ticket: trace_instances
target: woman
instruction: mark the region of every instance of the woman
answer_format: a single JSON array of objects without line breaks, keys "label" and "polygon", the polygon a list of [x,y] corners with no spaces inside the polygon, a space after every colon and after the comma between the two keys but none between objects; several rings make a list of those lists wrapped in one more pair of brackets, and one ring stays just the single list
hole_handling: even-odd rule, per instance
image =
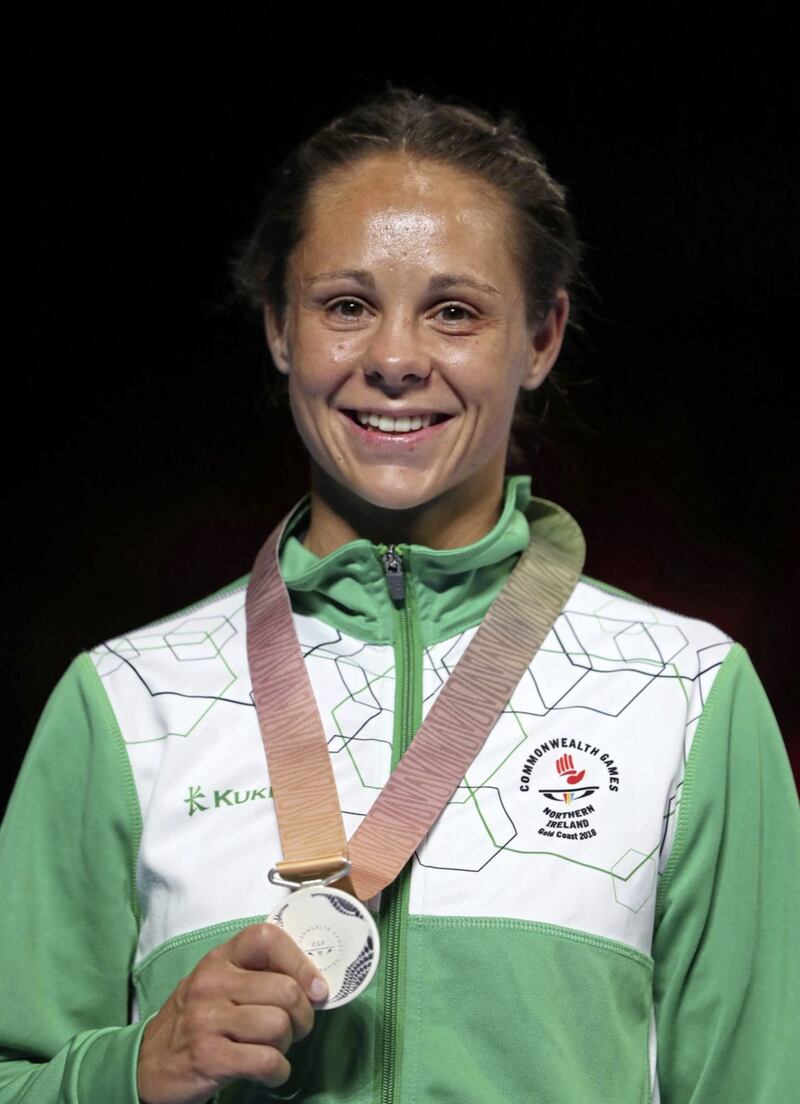
[{"label": "woman", "polygon": [[284,1098],[342,1101],[769,1101],[783,1099],[795,1057],[775,1042],[798,1013],[798,952],[789,927],[800,900],[796,863],[800,821],[791,773],[773,713],[745,649],[712,624],[658,608],[582,575],[583,538],[564,509],[531,495],[531,477],[504,475],[518,399],[544,383],[560,352],[580,253],[564,196],[514,122],[393,88],[311,136],[282,167],[237,269],[239,287],[263,306],[266,338],[311,463],[310,492],[294,507],[280,532],[280,571],[322,724],[346,832],[352,839],[530,546],[546,549],[559,533],[578,575],[544,640],[435,823],[395,879],[366,901],[379,922],[382,950],[378,976],[350,1004],[325,1011],[326,978],[286,931],[264,922],[288,895],[265,876],[283,854],[262,737],[277,740],[261,716],[246,616],[256,572],[184,611],[77,656],[55,689],[38,725],[1,836],[0,1104],[25,1100],[161,1104]]}]

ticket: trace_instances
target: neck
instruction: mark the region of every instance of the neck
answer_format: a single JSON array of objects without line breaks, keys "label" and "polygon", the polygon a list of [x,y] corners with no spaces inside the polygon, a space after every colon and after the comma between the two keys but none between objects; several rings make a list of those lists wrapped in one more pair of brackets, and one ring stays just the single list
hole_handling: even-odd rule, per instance
[{"label": "neck", "polygon": [[353,540],[365,538],[376,544],[411,543],[442,550],[460,548],[475,542],[492,530],[499,520],[503,505],[504,472],[489,466],[476,477],[419,506],[405,509],[393,509],[379,506],[361,499],[333,480],[312,461],[309,526],[303,541],[304,546],[321,558]]}]

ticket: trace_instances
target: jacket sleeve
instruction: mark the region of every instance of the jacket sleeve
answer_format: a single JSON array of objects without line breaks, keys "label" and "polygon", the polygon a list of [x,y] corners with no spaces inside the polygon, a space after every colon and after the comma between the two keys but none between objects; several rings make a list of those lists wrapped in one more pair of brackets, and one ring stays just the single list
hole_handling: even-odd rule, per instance
[{"label": "jacket sleeve", "polygon": [[138,923],[134,868],[140,825],[138,804],[126,752],[111,707],[89,656],[84,652],[73,660],[50,696],[37,725],[0,830],[0,1104],[64,1104],[137,1104],[136,1067],[143,1023],[129,1024],[130,972],[137,940]]},{"label": "jacket sleeve", "polygon": [[800,908],[800,806],[790,765],[772,708],[746,650],[735,642],[718,671],[697,726],[685,773],[673,849],[659,885],[653,949],[658,1078],[662,1104],[767,1104],[785,1101],[800,1080],[800,1045],[789,1041],[800,1039],[800,940],[796,937]]}]

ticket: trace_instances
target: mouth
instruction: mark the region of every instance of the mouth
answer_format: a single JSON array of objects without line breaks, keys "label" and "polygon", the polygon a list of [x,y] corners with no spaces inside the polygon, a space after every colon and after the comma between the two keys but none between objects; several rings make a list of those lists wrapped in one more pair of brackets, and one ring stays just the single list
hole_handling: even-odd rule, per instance
[{"label": "mouth", "polygon": [[452,415],[439,412],[430,412],[422,414],[404,415],[398,417],[377,414],[372,412],[344,409],[340,411],[352,422],[365,432],[378,435],[403,436],[414,436],[451,419]]},{"label": "mouth", "polygon": [[362,411],[339,409],[344,424],[359,448],[368,450],[367,455],[378,453],[385,456],[411,455],[441,434],[447,433],[447,425],[456,416],[438,412],[434,413],[407,415],[398,418]]}]

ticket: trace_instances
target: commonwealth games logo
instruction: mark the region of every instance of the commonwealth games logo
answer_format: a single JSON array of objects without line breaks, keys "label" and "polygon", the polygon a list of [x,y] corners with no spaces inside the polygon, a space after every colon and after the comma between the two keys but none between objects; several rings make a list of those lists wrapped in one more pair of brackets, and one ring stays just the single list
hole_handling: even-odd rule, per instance
[{"label": "commonwealth games logo", "polygon": [[519,785],[520,792],[538,794],[543,799],[542,812],[545,822],[538,830],[538,834],[568,840],[590,839],[598,834],[589,820],[596,810],[592,800],[599,791],[606,788],[611,792],[619,791],[620,776],[619,768],[610,755],[596,746],[580,740],[563,737],[542,743],[527,756],[520,770]]}]

